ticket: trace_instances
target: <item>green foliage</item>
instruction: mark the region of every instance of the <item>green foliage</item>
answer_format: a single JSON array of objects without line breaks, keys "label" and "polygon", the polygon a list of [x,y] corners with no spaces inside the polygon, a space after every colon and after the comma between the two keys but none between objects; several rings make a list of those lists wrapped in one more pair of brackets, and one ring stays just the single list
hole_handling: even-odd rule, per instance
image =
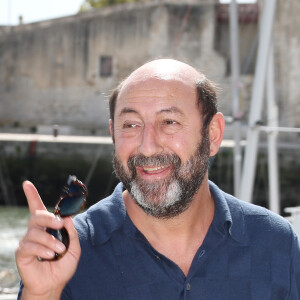
[{"label": "green foliage", "polygon": [[81,6],[79,12],[83,12],[88,11],[93,9],[98,8],[115,5],[116,4],[126,3],[133,2],[141,2],[145,0],[84,0],[84,1]]}]

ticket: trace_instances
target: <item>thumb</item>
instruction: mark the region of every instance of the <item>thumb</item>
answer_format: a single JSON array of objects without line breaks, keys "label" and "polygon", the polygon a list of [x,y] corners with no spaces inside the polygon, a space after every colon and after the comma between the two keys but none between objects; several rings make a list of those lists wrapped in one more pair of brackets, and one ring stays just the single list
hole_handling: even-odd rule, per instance
[{"label": "thumb", "polygon": [[47,210],[41,199],[39,194],[37,190],[33,184],[29,181],[25,181],[24,183],[23,181],[23,189],[26,196],[29,208],[30,213],[32,214],[37,210]]}]

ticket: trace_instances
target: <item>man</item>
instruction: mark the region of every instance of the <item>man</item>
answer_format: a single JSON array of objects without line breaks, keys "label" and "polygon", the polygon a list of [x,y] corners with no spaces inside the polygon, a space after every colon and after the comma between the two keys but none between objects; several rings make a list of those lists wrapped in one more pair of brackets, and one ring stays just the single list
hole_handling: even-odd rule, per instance
[{"label": "man", "polygon": [[[115,145],[114,169],[121,182],[112,195],[75,218],[75,228],[70,218],[60,220],[47,212],[33,185],[29,182],[23,183],[31,214],[27,233],[21,242],[16,254],[16,259],[23,284],[22,299],[163,299],[206,299],[235,300],[248,299],[300,299],[300,250],[297,238],[288,222],[267,210],[238,200],[222,191],[208,179],[208,157],[216,155],[222,140],[224,129],[224,116],[217,111],[216,94],[213,84],[189,65],[174,60],[160,59],[143,65],[122,82],[112,95],[110,101],[110,131]],[[70,236],[70,246],[63,258],[57,261],[39,261],[37,257],[49,259],[57,252],[64,253],[65,247],[45,231],[46,226],[56,229],[66,226]]]}]

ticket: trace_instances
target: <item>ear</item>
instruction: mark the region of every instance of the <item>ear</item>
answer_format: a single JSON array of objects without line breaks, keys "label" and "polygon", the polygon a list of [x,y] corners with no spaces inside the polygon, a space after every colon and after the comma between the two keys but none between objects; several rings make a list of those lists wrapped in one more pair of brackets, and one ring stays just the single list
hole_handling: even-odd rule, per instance
[{"label": "ear", "polygon": [[112,138],[112,139],[114,143],[114,128],[112,119],[109,119],[109,126],[110,134]]},{"label": "ear", "polygon": [[216,155],[218,151],[222,141],[225,127],[225,123],[223,114],[219,112],[213,116],[209,126],[210,146],[210,156],[212,156]]}]

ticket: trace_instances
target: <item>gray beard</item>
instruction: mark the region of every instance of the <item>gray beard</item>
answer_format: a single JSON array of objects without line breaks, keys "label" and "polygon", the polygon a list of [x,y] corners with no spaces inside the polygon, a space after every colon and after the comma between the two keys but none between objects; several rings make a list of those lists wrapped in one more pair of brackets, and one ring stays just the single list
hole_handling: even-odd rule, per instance
[{"label": "gray beard", "polygon": [[[129,172],[126,172],[116,154],[114,155],[113,162],[114,169],[117,176],[131,195],[135,201],[147,214],[155,217],[168,219],[177,216],[186,210],[189,206],[194,196],[199,189],[207,172],[209,163],[210,142],[207,134],[203,134],[203,139],[199,144],[195,152],[183,166],[180,159],[176,154],[163,154],[150,157],[146,157],[142,154],[131,156],[128,161]],[[136,166],[157,166],[173,164],[173,169],[168,177],[163,180],[154,181],[149,182],[138,177],[136,171]]]}]

